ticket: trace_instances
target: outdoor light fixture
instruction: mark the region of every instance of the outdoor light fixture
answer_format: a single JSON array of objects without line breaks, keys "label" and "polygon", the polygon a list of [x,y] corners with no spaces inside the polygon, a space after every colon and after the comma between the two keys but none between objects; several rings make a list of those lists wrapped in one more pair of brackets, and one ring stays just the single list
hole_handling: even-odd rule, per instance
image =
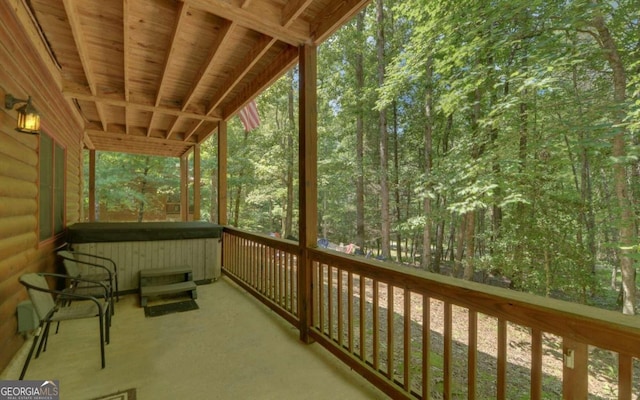
[{"label": "outdoor light fixture", "polygon": [[18,99],[9,94],[5,94],[5,109],[13,109],[14,106],[19,103],[26,103],[17,109],[18,114],[16,131],[31,134],[38,134],[40,129],[40,115],[31,103],[31,98],[29,95],[28,100]]}]

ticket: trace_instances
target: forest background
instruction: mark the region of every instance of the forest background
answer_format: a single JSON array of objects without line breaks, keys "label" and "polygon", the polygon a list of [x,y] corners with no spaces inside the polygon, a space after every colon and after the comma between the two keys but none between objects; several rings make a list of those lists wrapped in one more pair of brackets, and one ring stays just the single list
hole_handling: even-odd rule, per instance
[{"label": "forest background", "polygon": [[[636,304],[635,264],[639,261],[640,171],[640,0],[598,1],[501,0],[485,1],[376,0],[318,49],[318,236],[332,243],[355,244],[361,253],[393,262],[468,279],[485,280],[489,275],[517,290],[619,309],[633,315]],[[256,130],[245,132],[236,117],[228,123],[228,222],[232,225],[256,232],[294,238],[297,234],[298,77],[294,68],[256,99],[262,123]],[[172,203],[179,202],[179,159],[107,153],[97,153],[96,186],[100,220],[152,220],[166,217]],[[202,219],[216,221],[216,143],[215,136],[202,146]]]}]

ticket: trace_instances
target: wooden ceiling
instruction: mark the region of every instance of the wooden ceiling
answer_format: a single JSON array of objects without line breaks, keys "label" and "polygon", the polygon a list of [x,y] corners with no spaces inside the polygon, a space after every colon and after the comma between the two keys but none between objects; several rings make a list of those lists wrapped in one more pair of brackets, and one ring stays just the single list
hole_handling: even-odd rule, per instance
[{"label": "wooden ceiling", "polygon": [[181,156],[214,133],[220,120],[228,120],[253,98],[298,62],[298,46],[305,44],[318,45],[366,5],[369,0],[58,0],[29,0],[28,4],[51,56],[60,69],[63,94],[77,109],[85,122],[85,147],[97,150],[168,156]]}]

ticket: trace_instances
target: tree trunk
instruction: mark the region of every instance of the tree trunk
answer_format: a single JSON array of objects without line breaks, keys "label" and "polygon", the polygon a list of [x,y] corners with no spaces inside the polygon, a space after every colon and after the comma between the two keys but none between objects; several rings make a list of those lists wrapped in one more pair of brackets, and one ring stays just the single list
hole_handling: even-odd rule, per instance
[{"label": "tree trunk", "polygon": [[[423,202],[423,206],[425,218],[425,225],[423,231],[423,256],[421,260],[421,268],[425,270],[432,268],[432,257],[431,246],[432,240],[431,236],[433,219],[432,216],[432,205],[430,196],[431,180],[431,175],[433,163],[432,159],[433,125],[433,89],[432,85],[433,69],[431,59],[427,61],[427,71],[426,76],[427,86],[425,98],[425,113],[426,117],[424,139],[425,174],[426,180],[425,196]],[[434,272],[439,272],[439,261],[436,268],[433,268]]]},{"label": "tree trunk", "polygon": [[[363,45],[357,46],[355,61],[355,73],[357,100],[356,127],[356,243],[364,252],[365,246],[365,224],[364,191],[364,109],[363,101],[364,95],[364,76]],[[356,26],[359,43],[364,31],[364,23],[365,11],[363,10],[357,15]]]},{"label": "tree trunk", "polygon": [[144,218],[145,206],[145,195],[147,183],[147,179],[150,167],[150,160],[149,156],[145,156],[145,165],[144,169],[141,183],[140,188],[141,199],[139,200],[139,204],[137,222],[142,222]]},{"label": "tree trunk", "polygon": [[[386,109],[384,108],[379,111],[379,122],[378,126],[380,135],[379,140],[380,164],[380,190],[381,208],[380,212],[381,218],[381,245],[382,255],[387,261],[390,257],[390,226],[389,203],[388,172],[388,145],[387,116]],[[385,66],[385,47],[384,24],[384,7],[383,0],[377,0],[376,5],[377,27],[377,41],[376,39],[378,69],[377,67],[378,87],[384,86]]]},{"label": "tree trunk", "polygon": [[[622,276],[623,301],[622,312],[629,315],[635,314],[636,291],[635,272],[633,260],[630,256],[633,248],[637,243],[635,235],[633,206],[630,202],[626,168],[622,161],[616,161],[614,165],[614,180],[616,197],[618,202],[618,214],[617,219],[621,249],[620,254],[620,268]],[[625,115],[622,107],[626,99],[626,73],[614,39],[605,23],[604,18],[601,14],[597,14],[592,22],[598,33],[599,41],[613,74],[614,101],[621,107],[616,112],[614,123],[617,127],[615,135],[612,140],[612,156],[617,160],[623,160],[627,155],[623,122]]]},{"label": "tree trunk", "polygon": [[[242,183],[245,173],[245,166],[243,165],[240,171],[237,188],[236,190],[235,197],[233,217],[233,226],[238,227],[239,225],[239,220],[240,206],[242,195],[242,190],[243,186]],[[245,130],[243,140],[243,147],[246,147],[248,140],[248,134]]]},{"label": "tree trunk", "polygon": [[[464,221],[464,233],[461,231],[465,238],[464,240],[466,248],[466,257],[464,261],[464,268],[463,279],[470,280],[473,278],[475,267],[475,210],[470,210],[465,214]],[[480,139],[480,128],[479,123],[481,110],[480,108],[481,94],[480,89],[476,89],[473,96],[474,102],[471,118],[471,128],[477,142],[473,146],[471,157],[476,160],[481,156],[484,151],[484,146],[477,143]]]},{"label": "tree trunk", "polygon": [[218,208],[216,203],[218,198],[217,193],[217,176],[218,174],[216,169],[211,169],[211,185],[210,208],[210,222],[219,221],[217,213]]},{"label": "tree trunk", "polygon": [[294,192],[293,182],[294,174],[294,141],[293,136],[296,131],[295,127],[294,108],[294,72],[292,68],[288,74],[289,82],[288,105],[288,114],[289,126],[286,132],[286,147],[285,152],[287,159],[286,183],[287,187],[285,217],[282,229],[282,238],[293,236],[293,222]]},{"label": "tree trunk", "polygon": [[467,218],[470,213],[466,213],[458,218],[460,222],[460,226],[458,230],[456,245],[455,260],[454,267],[452,275],[456,277],[460,277],[464,267],[463,264],[464,251],[465,247],[465,242],[467,223]]},{"label": "tree trunk", "polygon": [[[396,223],[402,221],[401,212],[401,202],[399,176],[400,173],[399,168],[399,149],[398,136],[397,105],[396,101],[393,101],[393,159],[394,170],[393,173],[393,189],[395,200],[395,213]],[[402,263],[402,233],[400,229],[397,229],[396,234],[396,258],[397,262]]]}]

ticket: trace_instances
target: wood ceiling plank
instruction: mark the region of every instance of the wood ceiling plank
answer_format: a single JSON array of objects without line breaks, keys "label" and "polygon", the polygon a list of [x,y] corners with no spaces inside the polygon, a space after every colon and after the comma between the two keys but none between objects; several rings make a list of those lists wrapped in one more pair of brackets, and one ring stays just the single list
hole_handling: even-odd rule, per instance
[{"label": "wood ceiling plank", "polygon": [[224,99],[233,89],[237,85],[272,46],[276,43],[276,39],[265,36],[262,36],[240,65],[242,67],[235,70],[235,74],[229,77],[229,78],[222,86],[222,90],[220,90],[212,100],[210,105],[207,110],[207,114],[212,113],[220,104]]},{"label": "wood ceiling plank", "polygon": [[202,125],[204,121],[202,120],[198,121],[185,133],[185,139],[189,139],[197,130]]},{"label": "wood ceiling plank", "polygon": [[271,62],[269,66],[248,85],[241,94],[235,97],[234,101],[227,105],[222,113],[223,120],[227,121],[233,116],[253,98],[278,79],[291,68],[295,65],[298,59],[298,48],[293,46],[288,46]]},{"label": "wood ceiling plank", "polygon": [[[260,8],[250,11],[223,0],[181,0],[186,2],[193,7],[235,22],[241,26],[277,39],[291,45],[297,46],[311,41],[311,31],[308,23],[299,19],[294,21],[291,25],[286,28],[281,25],[282,15],[282,9],[276,4],[269,2],[263,2],[259,4]],[[251,4],[257,6],[255,2]]]},{"label": "wood ceiling plank", "polygon": [[177,38],[178,34],[182,31],[182,27],[186,20],[186,17],[189,11],[189,6],[184,3],[179,3],[177,13],[177,17],[171,37],[171,41],[169,49],[167,53],[162,72],[161,79],[156,96],[155,106],[159,106],[167,80],[166,78],[168,69],[175,54],[176,54]]},{"label": "wood ceiling plank", "polygon": [[287,27],[292,24],[294,20],[298,18],[304,11],[314,0],[292,0],[286,2],[282,9],[281,25],[284,27]]},{"label": "wood ceiling plank", "polygon": [[[86,44],[84,38],[77,8],[77,3],[74,3],[73,0],[63,0],[65,10],[77,49],[85,76],[92,94],[97,96],[97,88],[94,74],[93,73],[88,49]],[[96,103],[96,107],[103,129],[106,130],[107,124],[104,113],[104,111],[100,105]]]},{"label": "wood ceiling plank", "polygon": [[219,33],[216,37],[215,43],[212,43],[208,57],[205,62],[201,67],[199,72],[183,102],[182,110],[185,110],[193,99],[196,89],[200,86],[210,69],[217,53],[229,38],[233,29],[236,25],[230,21],[224,21]]},{"label": "wood ceiling plank", "polygon": [[169,124],[166,133],[167,131],[165,138],[168,139],[172,136],[174,130],[177,123],[180,118],[181,117],[176,116],[176,118],[171,122]]},{"label": "wood ceiling plank", "polygon": [[[177,40],[178,35],[181,31],[189,11],[189,6],[184,3],[179,3],[177,12],[177,16],[173,31],[171,35],[171,41],[169,49],[167,53],[162,72],[161,79],[156,96],[155,104],[157,108],[160,104],[165,86],[167,81],[167,77],[168,69],[176,52]],[[169,125],[166,138],[171,136],[173,128],[179,116]],[[148,129],[147,135],[150,135],[154,120],[156,114],[152,114]],[[192,95],[193,91],[189,94]]]}]

